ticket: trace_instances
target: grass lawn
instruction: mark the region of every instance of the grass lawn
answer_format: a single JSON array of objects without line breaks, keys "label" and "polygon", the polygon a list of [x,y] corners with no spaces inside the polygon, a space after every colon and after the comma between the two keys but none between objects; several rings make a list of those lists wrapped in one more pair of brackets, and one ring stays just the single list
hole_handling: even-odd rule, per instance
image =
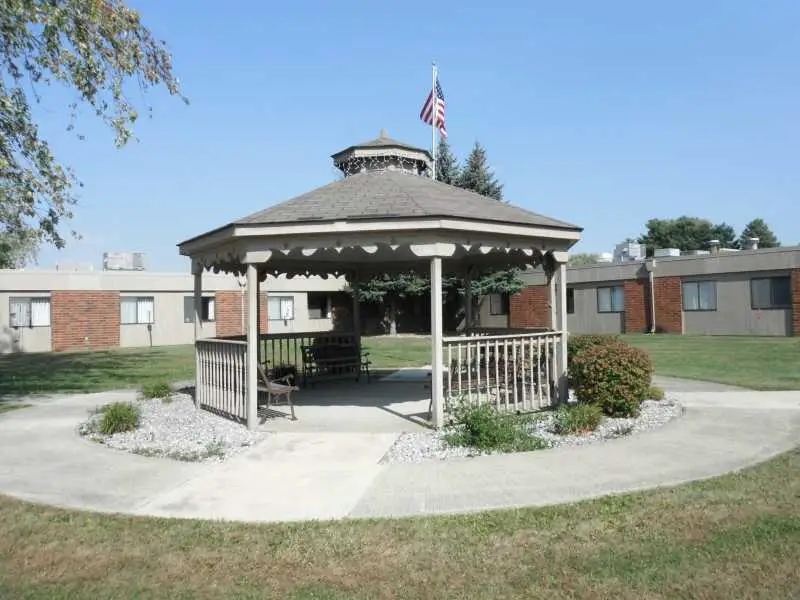
[{"label": "grass lawn", "polygon": [[800,449],[760,465],[737,474],[674,488],[594,500],[561,507],[492,512],[472,515],[394,520],[262,525],[109,516],[46,508],[0,496],[0,597],[17,599],[102,598],[289,598],[301,599],[446,598],[627,598],[800,598]]},{"label": "grass lawn", "polygon": [[[159,381],[193,380],[194,362],[192,346],[150,347],[84,353],[51,353],[6,355],[0,356],[0,397],[34,394],[77,393],[136,387]],[[625,339],[647,350],[654,359],[657,374],[714,381],[758,389],[800,389],[800,338],[728,337],[656,335],[628,335]],[[364,347],[370,354],[374,370],[430,365],[430,342],[427,336],[402,336],[398,337],[370,337],[364,339]]]},{"label": "grass lawn", "polygon": [[743,337],[721,336],[679,336],[663,334],[651,336],[643,335],[632,335],[622,336],[629,342],[646,350],[653,359],[656,372],[660,375],[719,382],[755,389],[767,390],[800,389],[800,337]]},{"label": "grass lawn", "polygon": [[30,404],[16,403],[11,404],[0,404],[0,415],[7,412],[11,412],[11,411],[30,407]]}]

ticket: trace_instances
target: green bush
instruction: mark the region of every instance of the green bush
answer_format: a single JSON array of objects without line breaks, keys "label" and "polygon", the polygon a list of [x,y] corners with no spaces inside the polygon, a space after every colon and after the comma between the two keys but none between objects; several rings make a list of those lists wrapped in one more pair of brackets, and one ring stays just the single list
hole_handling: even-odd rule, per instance
[{"label": "green bush", "polygon": [[618,336],[610,334],[578,334],[578,335],[569,335],[567,344],[568,348],[568,365],[572,362],[573,357],[587,349],[600,345],[604,345],[618,343],[622,343],[622,341]]},{"label": "green bush", "polygon": [[107,435],[111,435],[116,433],[130,431],[134,429],[138,426],[140,413],[138,407],[129,402],[119,402],[105,405],[100,411],[102,415],[97,428],[100,433]]},{"label": "green bush", "polygon": [[576,396],[579,401],[598,405],[606,415],[617,417],[626,417],[639,415],[641,401],[647,397],[650,388],[653,369],[652,363],[646,352],[621,341],[613,344],[597,345],[582,351],[574,357],[570,370]]},{"label": "green bush", "polygon": [[660,401],[664,399],[665,395],[664,390],[658,387],[651,386],[648,391],[646,399],[648,399]]},{"label": "green bush", "polygon": [[554,429],[555,433],[563,434],[574,433],[582,433],[594,431],[602,421],[603,417],[602,409],[598,405],[582,403],[571,405],[562,405],[554,412]]},{"label": "green bush", "polygon": [[167,399],[171,397],[173,392],[170,384],[166,382],[155,382],[146,384],[142,388],[142,396],[145,398],[152,399],[156,398]]},{"label": "green bush", "polygon": [[467,447],[482,451],[516,452],[536,450],[547,447],[547,442],[541,438],[528,434],[528,426],[531,419],[521,415],[499,415],[492,406],[486,405],[472,406],[455,409],[456,425],[453,431],[446,435],[445,439],[450,445]]}]

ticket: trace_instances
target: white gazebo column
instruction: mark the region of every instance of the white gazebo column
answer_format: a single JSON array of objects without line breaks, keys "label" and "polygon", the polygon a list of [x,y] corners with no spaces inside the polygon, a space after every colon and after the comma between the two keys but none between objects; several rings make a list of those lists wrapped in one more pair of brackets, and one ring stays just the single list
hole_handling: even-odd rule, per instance
[{"label": "white gazebo column", "polygon": [[444,385],[443,354],[443,318],[442,295],[442,261],[441,257],[436,256],[431,258],[430,270],[431,302],[431,340],[432,362],[431,387],[432,415],[433,423],[436,428],[442,427],[444,419],[443,389]]},{"label": "white gazebo column", "polygon": [[467,267],[464,280],[465,290],[465,334],[468,335],[470,334],[473,322],[473,313],[472,282],[472,267]]},{"label": "white gazebo column", "polygon": [[246,390],[246,422],[248,429],[254,429],[257,423],[258,345],[258,273],[256,265],[247,264],[247,326],[246,331],[247,341]]},{"label": "white gazebo column", "polygon": [[361,333],[360,310],[360,296],[359,292],[360,288],[360,279],[358,270],[355,270],[351,282],[351,288],[353,293],[352,304],[353,331],[356,347],[360,353],[361,348]]},{"label": "white gazebo column", "polygon": [[199,354],[197,348],[197,341],[201,339],[202,335],[202,266],[198,261],[192,260],[191,268],[194,280],[193,317],[194,321],[195,362],[195,391],[194,398],[196,407],[200,407],[202,381],[200,380],[201,368]]},{"label": "white gazebo column", "polygon": [[568,366],[567,359],[568,353],[567,349],[568,337],[567,308],[567,270],[568,252],[554,252],[553,254],[558,264],[558,300],[557,305],[558,325],[558,329],[561,333],[558,356],[558,372],[557,370],[558,398],[559,402],[563,403],[568,400],[568,383],[567,370]]}]

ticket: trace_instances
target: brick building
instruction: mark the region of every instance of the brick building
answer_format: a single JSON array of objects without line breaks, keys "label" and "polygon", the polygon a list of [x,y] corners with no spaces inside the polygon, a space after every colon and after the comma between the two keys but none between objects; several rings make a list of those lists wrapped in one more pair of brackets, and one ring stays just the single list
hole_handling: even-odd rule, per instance
[{"label": "brick building", "polygon": [[[714,254],[671,257],[616,263],[605,263],[567,269],[568,330],[573,333],[624,333],[656,331],[679,334],[800,336],[800,247],[782,248],[739,251],[720,251]],[[492,314],[487,302],[482,303],[481,324],[519,328],[550,326],[549,291],[542,272],[532,271],[523,275],[528,287],[510,299],[507,314]]]}]

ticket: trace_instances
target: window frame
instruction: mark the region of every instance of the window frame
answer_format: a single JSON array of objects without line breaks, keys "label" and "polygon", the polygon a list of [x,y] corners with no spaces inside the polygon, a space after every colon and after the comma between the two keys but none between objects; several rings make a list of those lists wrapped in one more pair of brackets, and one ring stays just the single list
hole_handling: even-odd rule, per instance
[{"label": "window frame", "polygon": [[[624,285],[614,285],[610,286],[599,286],[596,288],[597,306],[597,310],[598,314],[617,314],[625,312],[625,302]],[[610,297],[609,300],[609,310],[601,310],[600,301],[600,296],[601,290],[609,290]],[[620,289],[622,298],[622,306],[615,308],[614,301],[614,289]]]},{"label": "window frame", "polygon": [[[216,321],[216,298],[214,295],[206,296],[205,295],[201,297],[201,323],[212,323]],[[194,323],[194,295],[184,295],[184,323]],[[214,302],[214,318],[207,318],[210,313],[210,303]],[[187,310],[190,306],[191,310],[187,313]]]},{"label": "window frame", "polygon": [[[776,275],[765,277],[756,277],[750,278],[750,302],[752,310],[784,310],[792,308],[792,301],[791,278],[789,275]],[[769,292],[770,302],[769,306],[758,306],[755,301],[754,288],[754,284],[758,281],[769,281]],[[787,282],[788,288],[788,298],[786,303],[778,304],[775,301],[775,289],[774,280],[782,280]]]},{"label": "window frame", "polygon": [[[508,294],[498,293],[488,294],[489,298],[489,315],[501,317],[510,315],[510,302]],[[496,303],[499,303],[499,308],[494,307]],[[494,302],[493,299],[497,299]]]},{"label": "window frame", "polygon": [[[718,301],[717,280],[693,280],[689,281],[681,281],[682,310],[685,312],[714,312],[718,311]],[[701,303],[700,286],[703,284],[709,284],[713,285],[713,308],[702,308]],[[686,303],[686,294],[685,292],[686,286],[695,286],[697,295],[697,304],[698,308],[687,308]]]},{"label": "window frame", "polygon": [[[306,299],[307,301],[307,307],[308,319],[313,321],[326,320],[332,318],[333,308],[331,295],[324,292],[308,292]],[[320,314],[322,316],[312,316],[312,310],[311,301],[312,297],[316,299],[324,299],[325,306],[321,309]],[[315,307],[314,310],[318,310]]]},{"label": "window frame", "polygon": [[[267,299],[267,318],[268,322],[288,321],[292,321],[296,320],[296,308],[295,297],[292,295],[272,295],[268,294]],[[280,310],[281,304],[281,300],[287,300],[291,301],[292,307],[292,317],[289,319],[284,319]],[[272,310],[270,310],[270,302],[274,300],[278,300],[280,317],[275,317]]]},{"label": "window frame", "polygon": [[[52,301],[50,296],[9,296],[8,301],[9,313],[9,326],[13,329],[35,329],[52,326]],[[47,324],[34,324],[33,313],[33,304],[35,301],[46,302],[48,307],[47,314]],[[17,315],[11,309],[13,304],[21,304],[26,303],[28,307],[27,318],[27,324],[21,324],[16,323],[12,325],[12,314]]]},{"label": "window frame", "polygon": [[[120,296],[120,325],[153,325],[155,322],[155,296],[126,296]],[[123,321],[123,314],[122,307],[124,300],[129,302],[133,300],[136,304],[136,321]],[[139,303],[148,301],[152,302],[152,311],[150,317],[150,321],[139,320],[139,312],[140,314]]]}]

